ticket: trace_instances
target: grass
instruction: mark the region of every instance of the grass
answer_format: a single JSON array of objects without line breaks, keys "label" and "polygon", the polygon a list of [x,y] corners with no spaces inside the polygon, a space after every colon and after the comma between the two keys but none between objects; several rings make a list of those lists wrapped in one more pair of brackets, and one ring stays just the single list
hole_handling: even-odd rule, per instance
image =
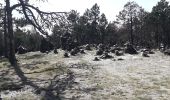
[{"label": "grass", "polygon": [[[102,60],[97,62],[93,61],[95,51],[86,51],[86,54],[73,56],[69,58],[63,58],[63,51],[59,49],[59,54],[54,54],[51,52],[48,54],[43,54],[39,52],[34,52],[16,56],[19,61],[20,67],[24,73],[28,80],[40,87],[48,89],[52,89],[51,91],[55,96],[59,95],[63,100],[68,99],[81,99],[90,100],[88,99],[97,100],[101,99],[106,100],[166,100],[170,99],[170,79],[169,75],[170,67],[170,56],[163,56],[161,53],[157,52],[148,58],[144,58],[140,55],[131,55],[125,54],[123,61],[113,61],[112,59]],[[14,83],[13,85],[20,84],[20,80],[18,76],[14,74],[14,71],[6,59],[0,59],[0,75],[4,76],[0,78],[0,86],[8,89],[1,89],[2,93],[1,93],[4,100],[9,100],[13,99],[22,100],[40,100],[44,96],[35,94],[35,89],[32,87],[23,86],[21,89],[13,91],[9,89],[7,87]],[[114,59],[117,59],[116,55]],[[68,76],[72,76],[72,78]],[[59,90],[55,89],[59,88]]]},{"label": "grass", "polygon": [[[24,73],[28,80],[32,82],[38,86],[46,88],[47,87],[50,85],[50,80],[53,81],[53,78],[57,76],[61,76],[62,75],[67,74],[67,69],[64,63],[56,61],[54,64],[54,62],[50,62],[49,57],[48,59],[47,55],[45,59],[45,54],[43,54],[36,52],[38,53],[29,53],[21,55],[17,55],[17,59],[19,60],[19,65],[21,69]],[[14,71],[7,60],[5,59],[0,59],[0,74],[5,75],[2,77],[0,77],[0,91],[2,91],[1,94],[3,98],[3,100],[25,100],[40,100],[41,96],[34,93],[36,91],[32,88],[29,88],[33,90],[22,90],[26,87],[20,84],[21,82],[18,76],[11,73],[14,73]],[[4,73],[5,71],[9,71],[5,73]],[[18,81],[18,83],[15,82]],[[42,85],[43,84],[45,85]]]}]

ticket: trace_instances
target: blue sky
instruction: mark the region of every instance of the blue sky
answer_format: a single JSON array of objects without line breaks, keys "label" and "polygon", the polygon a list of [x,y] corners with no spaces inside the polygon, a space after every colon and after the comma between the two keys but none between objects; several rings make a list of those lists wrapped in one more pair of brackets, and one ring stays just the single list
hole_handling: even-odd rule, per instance
[{"label": "blue sky", "polygon": [[[96,3],[100,6],[100,11],[104,13],[109,21],[113,21],[114,20],[116,15],[118,15],[119,11],[121,11],[122,10],[124,5],[129,1],[134,1],[136,2],[145,9],[145,10],[150,12],[152,9],[152,7],[156,5],[159,0],[47,0],[49,1],[44,3],[40,2],[34,2],[37,0],[29,0],[30,2],[30,3],[34,4],[40,8],[41,9],[47,11],[69,11],[73,9],[76,10],[82,14],[84,13],[85,9],[90,8]],[[11,0],[12,3],[14,3],[18,0]],[[169,1],[170,1],[170,0],[166,0]]]}]

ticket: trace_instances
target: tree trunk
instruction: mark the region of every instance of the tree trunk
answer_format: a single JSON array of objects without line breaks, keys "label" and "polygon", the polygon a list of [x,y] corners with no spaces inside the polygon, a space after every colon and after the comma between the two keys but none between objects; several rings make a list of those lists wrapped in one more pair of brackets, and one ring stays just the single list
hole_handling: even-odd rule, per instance
[{"label": "tree trunk", "polygon": [[155,30],[154,39],[155,37],[156,46],[159,47],[160,47],[160,40],[159,42],[160,38],[159,40],[159,34],[158,36],[159,32],[159,25],[160,24],[156,23]]},{"label": "tree trunk", "polygon": [[7,32],[8,34],[7,29],[7,21],[6,17],[7,19],[6,12],[6,6],[5,8],[5,12],[4,10],[5,14],[3,21],[4,19],[4,54],[6,58],[10,57],[8,55],[8,36]]},{"label": "tree trunk", "polygon": [[104,45],[105,40],[104,42],[105,38],[105,33],[103,28],[101,28],[101,44],[102,42]]},{"label": "tree trunk", "polygon": [[10,1],[8,0],[6,0],[6,5],[7,19],[7,27],[8,31],[7,31],[9,35],[9,52],[10,50],[9,55],[9,60],[11,64],[12,65],[16,65],[15,49],[14,42],[14,35],[13,31],[12,18],[12,10],[10,8]]},{"label": "tree trunk", "polygon": [[130,41],[132,45],[134,44],[133,41],[134,40],[133,37],[133,21],[131,16],[130,21]]}]

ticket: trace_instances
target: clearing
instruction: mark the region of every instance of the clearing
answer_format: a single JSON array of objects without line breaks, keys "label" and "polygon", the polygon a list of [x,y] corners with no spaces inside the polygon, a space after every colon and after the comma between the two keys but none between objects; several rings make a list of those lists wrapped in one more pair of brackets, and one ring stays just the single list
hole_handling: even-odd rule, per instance
[{"label": "clearing", "polygon": [[[40,88],[46,89],[36,94],[36,88],[29,85],[23,85],[20,79],[16,74],[13,68],[9,64],[6,59],[2,58],[0,60],[0,86],[1,98],[4,100],[40,100],[44,99],[51,100],[170,100],[170,57],[163,54],[158,51],[154,54],[150,55],[150,57],[142,57],[141,54],[135,55],[131,55],[127,54],[118,57],[112,54],[115,57],[111,59],[102,59],[99,61],[93,61],[96,51],[86,51],[85,50],[86,54],[79,54],[76,56],[72,56],[69,58],[63,58],[63,51],[59,49],[59,54],[55,54],[52,52],[45,54],[38,52],[31,52],[17,56],[19,63],[20,68],[24,73],[24,74],[31,83]],[[121,58],[124,60],[117,60]]]}]

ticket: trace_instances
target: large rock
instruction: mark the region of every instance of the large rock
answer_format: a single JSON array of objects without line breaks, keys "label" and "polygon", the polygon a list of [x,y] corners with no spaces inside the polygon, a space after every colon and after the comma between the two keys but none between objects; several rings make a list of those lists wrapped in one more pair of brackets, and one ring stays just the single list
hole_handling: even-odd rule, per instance
[{"label": "large rock", "polygon": [[170,49],[166,49],[164,52],[165,55],[170,55]]},{"label": "large rock", "polygon": [[54,54],[58,54],[58,51],[55,47],[54,52]]},{"label": "large rock", "polygon": [[121,56],[125,53],[123,51],[115,50],[115,55],[117,56]]},{"label": "large rock", "polygon": [[74,56],[80,52],[80,50],[77,46],[76,48],[72,49],[70,53],[70,54]]},{"label": "large rock", "polygon": [[105,48],[104,44],[100,44],[96,47],[100,50],[104,50]]},{"label": "large rock", "polygon": [[86,46],[85,44],[85,50],[92,50],[91,46],[89,45],[91,44],[87,44]]},{"label": "large rock", "polygon": [[28,52],[28,50],[24,47],[21,45],[17,48],[17,53],[20,54],[24,54]]},{"label": "large rock", "polygon": [[111,47],[110,50],[112,53],[115,53],[116,50],[120,51],[124,49],[120,47]]},{"label": "large rock", "polygon": [[142,54],[143,57],[151,57],[149,56],[147,51],[143,51]]},{"label": "large rock", "polygon": [[155,52],[153,50],[149,49],[142,49],[141,52],[147,52],[149,54],[155,54]]},{"label": "large rock", "polygon": [[73,49],[70,51],[70,53],[73,57],[74,56],[78,53]]},{"label": "large rock", "polygon": [[125,51],[125,53],[134,54],[138,54],[137,50],[133,47],[134,46],[130,44],[126,44]]},{"label": "large rock", "polygon": [[103,59],[109,59],[114,57],[105,52],[100,58]]},{"label": "large rock", "polygon": [[103,54],[103,50],[100,49],[96,51],[96,55],[102,55]]},{"label": "large rock", "polygon": [[155,53],[152,49],[151,51],[150,49],[149,54],[155,54]]}]

